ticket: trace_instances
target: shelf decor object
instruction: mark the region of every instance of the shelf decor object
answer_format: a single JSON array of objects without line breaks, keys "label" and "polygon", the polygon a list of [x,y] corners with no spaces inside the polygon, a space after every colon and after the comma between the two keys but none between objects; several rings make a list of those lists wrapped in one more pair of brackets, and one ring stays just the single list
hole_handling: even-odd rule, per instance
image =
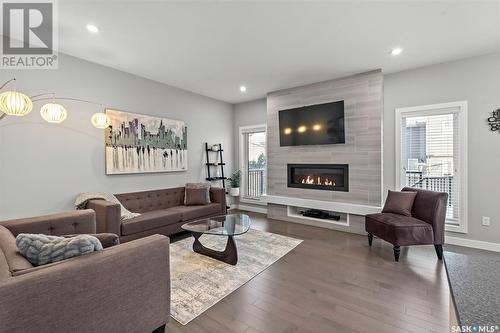
[{"label": "shelf decor object", "polygon": [[491,116],[487,118],[488,125],[490,126],[490,131],[498,131],[500,134],[500,108],[495,109],[497,110],[492,111],[492,112]]},{"label": "shelf decor object", "polygon": [[238,170],[234,172],[233,173],[229,179],[230,181],[231,186],[229,190],[229,194],[234,197],[240,196],[240,186],[241,172],[242,171]]}]

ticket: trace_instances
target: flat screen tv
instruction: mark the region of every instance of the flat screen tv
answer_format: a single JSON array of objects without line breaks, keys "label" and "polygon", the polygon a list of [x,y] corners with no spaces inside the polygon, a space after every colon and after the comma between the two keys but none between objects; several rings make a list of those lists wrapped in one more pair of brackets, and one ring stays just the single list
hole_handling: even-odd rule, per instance
[{"label": "flat screen tv", "polygon": [[327,103],[307,106],[279,111],[280,146],[320,145],[333,144],[341,144],[345,143],[344,117],[344,101],[338,101]]}]

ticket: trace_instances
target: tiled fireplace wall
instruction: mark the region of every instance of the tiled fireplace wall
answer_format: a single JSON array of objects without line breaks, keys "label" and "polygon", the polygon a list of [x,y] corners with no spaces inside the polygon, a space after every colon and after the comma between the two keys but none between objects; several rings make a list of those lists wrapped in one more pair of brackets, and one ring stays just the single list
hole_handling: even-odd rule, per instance
[{"label": "tiled fireplace wall", "polygon": [[[292,197],[377,206],[381,206],[382,194],[382,119],[383,97],[383,77],[381,71],[377,70],[344,78],[269,93],[267,99],[268,153],[268,195]],[[345,110],[345,144],[329,145],[283,147],[279,147],[279,134],[278,111],[307,105],[323,103],[344,100]],[[322,191],[287,187],[287,167],[289,163],[334,164],[349,164],[349,192]]]}]

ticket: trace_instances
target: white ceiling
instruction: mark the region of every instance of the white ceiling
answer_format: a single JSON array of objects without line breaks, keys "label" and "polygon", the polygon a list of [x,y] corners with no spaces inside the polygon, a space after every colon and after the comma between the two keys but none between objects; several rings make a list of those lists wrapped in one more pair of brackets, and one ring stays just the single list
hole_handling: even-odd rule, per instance
[{"label": "white ceiling", "polygon": [[[168,1],[65,1],[59,1],[60,51],[81,58],[231,103],[237,103],[263,97],[270,91],[311,83],[380,68],[386,73],[482,54],[500,51],[500,1],[338,1]],[[90,22],[95,23],[101,30],[93,36],[84,27]],[[401,56],[393,57],[388,53],[395,45],[405,48]],[[239,90],[239,85],[247,85],[247,92],[243,94]]]}]

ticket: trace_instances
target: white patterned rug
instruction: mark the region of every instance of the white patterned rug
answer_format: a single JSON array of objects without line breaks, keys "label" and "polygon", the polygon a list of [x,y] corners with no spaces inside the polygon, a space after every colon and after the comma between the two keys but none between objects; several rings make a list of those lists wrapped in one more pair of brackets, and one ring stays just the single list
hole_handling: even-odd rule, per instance
[{"label": "white patterned rug", "polygon": [[[292,238],[276,234],[251,229],[246,233],[235,237],[239,257],[237,265],[233,266],[194,252],[192,251],[193,237],[186,238],[170,245],[171,275],[171,316],[181,324],[185,325],[232,292],[249,281],[302,242],[302,240]],[[205,246],[219,250],[223,250],[227,241],[227,237],[208,235],[203,235],[200,239]]]}]

